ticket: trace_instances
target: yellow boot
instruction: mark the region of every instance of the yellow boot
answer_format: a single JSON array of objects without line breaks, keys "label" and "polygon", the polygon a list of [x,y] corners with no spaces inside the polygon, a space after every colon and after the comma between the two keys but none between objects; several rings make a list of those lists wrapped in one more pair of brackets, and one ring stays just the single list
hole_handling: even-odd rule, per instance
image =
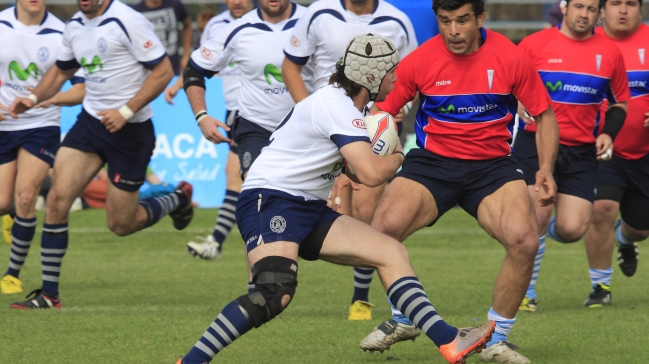
[{"label": "yellow boot", "polygon": [[7,244],[11,244],[12,242],[12,228],[14,223],[14,219],[8,214],[7,214],[2,217],[3,225],[3,235],[4,239]]}]

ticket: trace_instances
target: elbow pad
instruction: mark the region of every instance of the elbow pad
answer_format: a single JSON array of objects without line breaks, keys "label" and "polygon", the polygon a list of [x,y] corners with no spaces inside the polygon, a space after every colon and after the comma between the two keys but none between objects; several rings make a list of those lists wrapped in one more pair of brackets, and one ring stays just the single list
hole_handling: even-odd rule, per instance
[{"label": "elbow pad", "polygon": [[197,86],[203,89],[206,89],[204,77],[196,70],[189,63],[183,71],[183,87],[185,91],[191,86]]},{"label": "elbow pad", "polygon": [[626,111],[619,107],[612,107],[606,111],[605,118],[605,124],[602,133],[608,134],[614,140],[619,132],[623,126],[626,116]]}]

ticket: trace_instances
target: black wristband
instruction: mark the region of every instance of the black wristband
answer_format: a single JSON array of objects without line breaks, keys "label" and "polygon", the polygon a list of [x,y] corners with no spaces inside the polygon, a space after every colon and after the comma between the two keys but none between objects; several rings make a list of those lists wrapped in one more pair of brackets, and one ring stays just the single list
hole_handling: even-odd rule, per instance
[{"label": "black wristband", "polygon": [[200,111],[195,115],[196,122],[197,121],[198,123],[200,119],[204,116],[208,115],[208,113],[204,110]]},{"label": "black wristband", "polygon": [[605,124],[601,132],[607,134],[614,140],[624,124],[625,119],[627,114],[625,110],[620,107],[612,107],[606,111],[605,118]]}]

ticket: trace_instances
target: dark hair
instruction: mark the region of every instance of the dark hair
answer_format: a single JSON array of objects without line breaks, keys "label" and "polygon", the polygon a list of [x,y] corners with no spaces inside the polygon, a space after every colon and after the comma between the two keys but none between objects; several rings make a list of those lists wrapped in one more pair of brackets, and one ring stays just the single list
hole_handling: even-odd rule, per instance
[{"label": "dark hair", "polygon": [[450,11],[454,11],[467,4],[471,4],[474,13],[476,17],[484,13],[485,5],[485,0],[433,0],[433,9],[436,15],[440,9]]},{"label": "dark hair", "polygon": [[329,84],[338,84],[334,87],[342,88],[345,92],[348,97],[353,97],[360,93],[364,86],[361,86],[348,79],[344,72],[344,63],[340,62],[336,64],[336,72],[331,75],[329,80]]}]

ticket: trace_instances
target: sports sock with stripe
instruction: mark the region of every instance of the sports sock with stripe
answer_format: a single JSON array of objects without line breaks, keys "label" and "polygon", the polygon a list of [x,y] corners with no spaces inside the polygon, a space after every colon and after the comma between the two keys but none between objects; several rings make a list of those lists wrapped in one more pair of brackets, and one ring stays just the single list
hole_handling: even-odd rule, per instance
[{"label": "sports sock with stripe", "polygon": [[187,202],[185,197],[176,193],[172,193],[168,195],[160,197],[152,197],[141,200],[137,203],[144,208],[147,213],[147,222],[145,227],[151,226],[158,222],[163,217],[171,212],[175,211],[179,206],[185,206]]},{"label": "sports sock with stripe", "polygon": [[226,190],[224,201],[218,213],[214,229],[212,235],[215,241],[220,244],[219,249],[222,249],[222,245],[235,223],[235,216],[236,206],[239,194],[238,192],[230,190]]},{"label": "sports sock with stripe", "polygon": [[508,334],[509,334],[517,318],[508,319],[503,317],[495,311],[492,306],[488,313],[488,320],[495,321],[496,325],[491,341],[487,342],[487,348],[502,341],[507,341]]},{"label": "sports sock with stripe", "polygon": [[43,291],[47,294],[53,297],[58,297],[59,293],[58,289],[62,260],[67,250],[68,244],[68,222],[61,224],[44,224],[41,243],[41,252]]},{"label": "sports sock with stripe", "polygon": [[591,282],[593,289],[596,288],[599,283],[601,283],[608,287],[610,286],[611,282],[611,277],[613,272],[612,268],[601,270],[597,269],[589,268],[589,274]]},{"label": "sports sock with stripe", "polygon": [[369,301],[369,292],[374,272],[374,269],[370,268],[366,268],[354,267],[354,292],[351,304],[358,300],[363,301]]},{"label": "sports sock with stripe", "polygon": [[25,219],[16,215],[14,218],[14,224],[12,228],[12,238],[9,267],[6,274],[18,278],[22,267],[27,257],[36,229],[36,218]]},{"label": "sports sock with stripe", "polygon": [[556,224],[556,216],[552,216],[549,223],[547,230],[547,236],[560,243],[566,243],[558,234]]},{"label": "sports sock with stripe", "polygon": [[536,300],[537,298],[536,289],[536,285],[541,265],[545,250],[545,241],[546,235],[539,237],[539,248],[536,255],[534,262],[533,274],[525,296],[532,299]]}]

